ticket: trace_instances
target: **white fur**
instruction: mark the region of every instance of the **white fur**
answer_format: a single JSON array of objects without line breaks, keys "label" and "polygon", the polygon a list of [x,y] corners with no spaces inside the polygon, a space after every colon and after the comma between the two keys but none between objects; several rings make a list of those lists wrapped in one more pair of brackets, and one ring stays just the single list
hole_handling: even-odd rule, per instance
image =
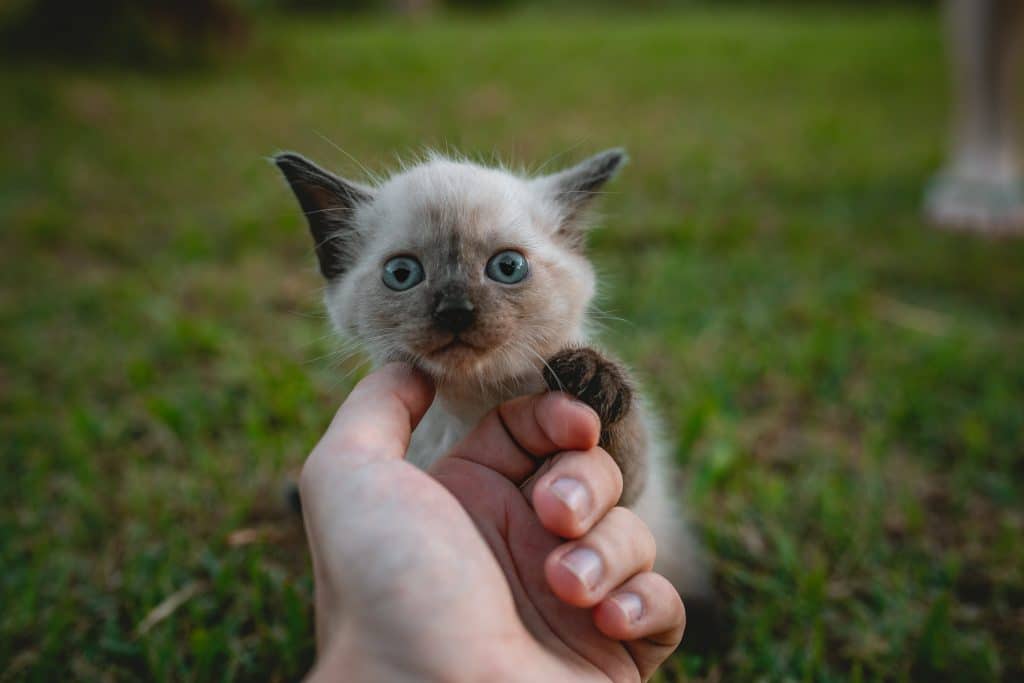
[{"label": "white fur", "polygon": [[[595,293],[595,274],[584,255],[557,242],[555,234],[564,217],[565,208],[553,199],[548,178],[530,179],[469,163],[433,157],[390,178],[374,190],[374,202],[357,208],[354,223],[363,236],[363,249],[351,270],[330,284],[326,293],[326,307],[335,326],[344,334],[363,341],[377,366],[395,357],[402,340],[379,332],[369,319],[367,282],[378,283],[381,263],[406,245],[423,239],[422,217],[425,205],[440,205],[451,212],[484,216],[468,228],[501,242],[509,242],[561,273],[558,287],[572,288],[566,293],[553,291],[543,302],[553,322],[537,335],[532,354],[516,346],[513,338],[497,361],[482,362],[477,376],[458,379],[428,358],[417,358],[420,365],[437,379],[439,394],[414,434],[407,458],[424,469],[448,452],[493,408],[514,396],[545,391],[540,372],[544,358],[569,345],[590,345],[586,312]],[[651,438],[645,487],[633,509],[650,527],[658,543],[658,568],[686,595],[708,595],[710,590],[697,545],[691,538],[673,494],[677,489],[669,449],[659,435],[660,429],[645,407],[640,406]]]}]

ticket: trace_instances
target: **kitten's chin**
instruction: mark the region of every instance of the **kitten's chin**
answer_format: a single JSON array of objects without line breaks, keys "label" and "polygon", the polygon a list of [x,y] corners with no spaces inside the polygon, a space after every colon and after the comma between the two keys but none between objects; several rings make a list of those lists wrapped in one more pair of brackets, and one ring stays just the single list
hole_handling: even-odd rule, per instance
[{"label": "kitten's chin", "polygon": [[470,382],[478,383],[480,378],[493,375],[495,370],[491,361],[493,349],[481,348],[459,340],[455,340],[421,357],[419,365],[439,382],[447,384],[455,384]]},{"label": "kitten's chin", "polygon": [[453,390],[459,393],[464,393],[462,389],[485,389],[491,386],[503,384],[513,377],[519,376],[535,369],[531,366],[513,367],[509,364],[507,354],[500,353],[501,345],[490,348],[479,347],[458,338],[426,352],[415,352],[407,350],[394,351],[388,359],[410,363],[431,376],[439,388]]}]

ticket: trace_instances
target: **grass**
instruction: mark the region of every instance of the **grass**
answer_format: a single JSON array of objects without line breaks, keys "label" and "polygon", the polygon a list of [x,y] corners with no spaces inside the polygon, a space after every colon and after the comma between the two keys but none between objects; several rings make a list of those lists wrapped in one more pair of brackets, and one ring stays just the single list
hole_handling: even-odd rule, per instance
[{"label": "grass", "polygon": [[[925,13],[697,9],[667,14],[519,15],[506,21],[449,18],[413,26],[373,20],[277,21],[257,25],[249,50],[213,72],[156,78],[120,71],[2,67],[0,187],[0,496],[0,680],[286,680],[298,678],[312,662],[311,584],[301,531],[278,504],[281,481],[299,464],[359,371],[334,361],[310,246],[289,193],[263,157],[291,147],[356,176],[359,169],[321,134],[376,171],[427,144],[532,164],[565,152],[553,165],[614,144],[628,147],[634,160],[605,200],[606,228],[593,236],[593,255],[607,278],[603,308],[629,322],[608,321],[607,338],[644,376],[679,444],[691,508],[712,552],[734,626],[731,648],[711,658],[676,657],[661,680],[1021,680],[1024,666],[1024,242],[993,242],[931,231],[918,219],[921,189],[942,158],[948,93],[937,17]],[[182,604],[170,615],[151,613],[171,597]]]}]

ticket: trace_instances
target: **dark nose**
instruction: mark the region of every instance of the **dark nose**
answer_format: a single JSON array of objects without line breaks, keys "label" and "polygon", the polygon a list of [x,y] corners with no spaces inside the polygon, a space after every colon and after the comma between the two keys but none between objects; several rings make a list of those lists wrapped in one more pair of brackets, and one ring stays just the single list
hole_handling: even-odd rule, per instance
[{"label": "dark nose", "polygon": [[433,319],[436,325],[443,330],[457,334],[471,326],[475,319],[474,306],[463,290],[446,290],[441,293],[433,313]]}]

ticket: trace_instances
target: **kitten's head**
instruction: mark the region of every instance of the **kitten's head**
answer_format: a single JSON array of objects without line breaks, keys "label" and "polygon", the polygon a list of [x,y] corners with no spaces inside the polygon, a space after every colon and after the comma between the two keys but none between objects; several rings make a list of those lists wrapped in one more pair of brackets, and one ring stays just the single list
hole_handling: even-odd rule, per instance
[{"label": "kitten's head", "polygon": [[554,175],[528,178],[471,163],[434,156],[371,187],[337,177],[297,154],[283,153],[275,157],[308,219],[321,272],[328,282],[325,305],[337,329],[360,340],[377,361],[400,360],[412,361],[442,383],[489,384],[521,376],[540,367],[544,359],[581,336],[588,306],[595,292],[595,274],[583,251],[586,210],[597,192],[627,159],[621,150],[608,150]]}]

